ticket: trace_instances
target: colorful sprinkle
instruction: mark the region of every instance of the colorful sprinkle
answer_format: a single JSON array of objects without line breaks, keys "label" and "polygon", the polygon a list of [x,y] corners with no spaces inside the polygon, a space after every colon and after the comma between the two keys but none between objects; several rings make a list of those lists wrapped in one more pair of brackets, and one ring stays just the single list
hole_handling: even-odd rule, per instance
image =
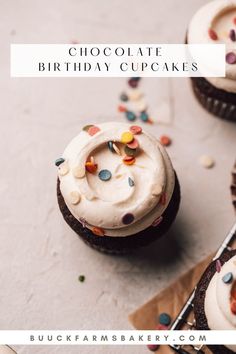
[{"label": "colorful sprinkle", "polygon": [[93,127],[93,125],[87,125],[83,127],[82,130],[88,132],[89,128]]},{"label": "colorful sprinkle", "polygon": [[216,262],[216,272],[219,273],[220,273],[221,269],[221,263],[219,259],[217,259]]},{"label": "colorful sprinkle", "polygon": [[139,143],[137,139],[134,138],[132,142],[127,144],[128,148],[133,149],[137,149],[139,147]]},{"label": "colorful sprinkle", "polygon": [[236,33],[234,29],[231,29],[229,33],[229,37],[234,43],[236,40]]},{"label": "colorful sprinkle", "polygon": [[89,128],[88,131],[87,131],[90,136],[92,136],[99,132],[100,130],[100,128],[96,126],[93,126]]},{"label": "colorful sprinkle", "polygon": [[126,144],[132,142],[134,138],[133,134],[130,132],[124,132],[123,134],[122,132],[121,141],[122,143]]},{"label": "colorful sprinkle", "polygon": [[65,159],[63,158],[59,158],[55,160],[55,164],[57,167],[61,165],[61,164],[65,162]]},{"label": "colorful sprinkle", "polygon": [[117,154],[121,156],[121,154],[120,150],[117,146],[117,145],[113,143],[113,148]]},{"label": "colorful sprinkle", "polygon": [[236,26],[236,16],[233,20],[233,22]]},{"label": "colorful sprinkle", "polygon": [[236,302],[234,299],[231,303],[230,309],[231,307],[231,311],[235,316],[236,314]]},{"label": "colorful sprinkle", "polygon": [[134,164],[136,160],[135,161],[135,157],[129,156],[125,156],[123,159],[124,164],[129,165],[130,165]]},{"label": "colorful sprinkle", "polygon": [[80,275],[78,278],[78,279],[80,282],[84,282],[85,280],[85,276],[84,275]]},{"label": "colorful sprinkle", "polygon": [[155,344],[148,344],[147,347],[150,351],[154,352],[158,350],[159,349],[159,345]]},{"label": "colorful sprinkle", "polygon": [[141,112],[140,117],[141,120],[145,122],[147,122],[149,118],[148,114],[145,112]]},{"label": "colorful sprinkle", "polygon": [[97,171],[98,165],[91,161],[87,161],[85,165],[86,170],[90,173],[95,173]]},{"label": "colorful sprinkle", "polygon": [[162,135],[160,138],[160,141],[163,146],[167,146],[171,145],[172,141],[171,142],[171,138],[166,135]]},{"label": "colorful sprinkle", "polygon": [[72,191],[70,194],[70,198],[71,202],[73,205],[77,205],[80,201],[81,200],[81,196],[79,192],[77,191]]},{"label": "colorful sprinkle", "polygon": [[108,141],[107,145],[108,145],[109,150],[113,153],[115,152],[113,145],[113,142],[112,141]]},{"label": "colorful sprinkle", "polygon": [[152,224],[153,227],[156,227],[162,222],[163,218],[161,215],[160,217],[159,217],[155,220],[154,221]]},{"label": "colorful sprinkle", "polygon": [[129,99],[127,94],[126,93],[122,93],[120,96],[120,100],[124,102],[127,102],[128,100]]},{"label": "colorful sprinkle", "polygon": [[113,174],[109,171],[110,170],[104,169],[100,171],[98,175],[98,178],[99,176],[100,180],[105,181],[107,181],[111,179],[112,175]]},{"label": "colorful sprinkle", "polygon": [[236,63],[236,54],[234,52],[230,52],[226,54],[226,62],[231,65],[232,65]]},{"label": "colorful sprinkle", "polygon": [[212,40],[216,41],[214,40],[218,40],[218,36],[216,32],[212,29],[210,28],[208,31],[209,36]]},{"label": "colorful sprinkle", "polygon": [[163,313],[159,315],[159,320],[160,324],[167,326],[169,326],[171,322],[171,316],[170,318],[169,314],[165,313]]},{"label": "colorful sprinkle", "polygon": [[125,154],[130,157],[134,157],[137,156],[138,152],[136,149],[131,149],[126,145],[124,149]]},{"label": "colorful sprinkle", "polygon": [[105,231],[101,228],[97,227],[93,227],[91,231],[94,232],[92,233],[98,236],[104,236],[105,235]]},{"label": "colorful sprinkle", "polygon": [[136,88],[138,85],[138,81],[132,78],[128,80],[128,85],[133,88]]},{"label": "colorful sprinkle", "polygon": [[228,273],[224,275],[222,279],[225,284],[230,284],[231,283],[233,279],[233,275],[232,272],[228,272]]},{"label": "colorful sprinkle", "polygon": [[128,179],[128,183],[130,187],[133,187],[135,184],[134,180],[130,177]]},{"label": "colorful sprinkle", "polygon": [[136,115],[131,111],[127,111],[125,112],[126,118],[130,121],[134,121],[136,119]]},{"label": "colorful sprinkle", "polygon": [[138,126],[131,126],[130,129],[131,133],[135,135],[137,134],[141,134],[142,132],[142,127]]},{"label": "colorful sprinkle", "polygon": [[127,225],[132,223],[134,220],[134,215],[130,213],[128,213],[124,215],[122,219],[123,224]]},{"label": "colorful sprinkle", "polygon": [[67,163],[68,162],[65,162],[61,164],[58,169],[58,174],[61,176],[65,176],[69,171],[69,167]]},{"label": "colorful sprinkle", "polygon": [[215,163],[212,157],[208,155],[202,155],[199,160],[200,164],[204,167],[207,168],[211,168],[213,167]]},{"label": "colorful sprinkle", "polygon": [[73,169],[73,174],[75,178],[83,178],[85,175],[85,170],[84,166],[78,166]]},{"label": "colorful sprinkle", "polygon": [[83,228],[86,228],[87,224],[87,222],[85,218],[82,217],[78,219],[81,224]]},{"label": "colorful sprinkle", "polygon": [[126,112],[127,110],[125,106],[119,105],[118,107],[118,111],[121,112]]},{"label": "colorful sprinkle", "polygon": [[161,197],[161,200],[160,201],[162,205],[165,205],[166,203],[166,193],[163,193]]}]

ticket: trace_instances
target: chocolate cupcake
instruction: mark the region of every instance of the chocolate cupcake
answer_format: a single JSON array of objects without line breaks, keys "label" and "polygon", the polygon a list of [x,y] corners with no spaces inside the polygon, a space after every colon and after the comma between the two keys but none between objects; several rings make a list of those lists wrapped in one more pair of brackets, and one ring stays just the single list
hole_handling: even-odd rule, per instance
[{"label": "chocolate cupcake", "polygon": [[168,231],[175,218],[180,204],[180,189],[177,177],[174,171],[170,160],[164,148],[154,137],[143,131],[141,127],[114,122],[87,126],[69,143],[61,158],[57,159],[55,163],[58,168],[57,194],[59,206],[65,220],[74,231],[89,245],[101,251],[112,253],[125,253],[139,247],[144,246],[157,239]]},{"label": "chocolate cupcake", "polygon": [[[207,268],[198,284],[195,295],[194,304],[194,311],[196,322],[196,328],[200,330],[236,330],[236,250],[226,252],[217,260],[213,261]],[[209,347],[214,354],[231,354],[236,353],[236,345],[210,345]]]},{"label": "chocolate cupcake", "polygon": [[218,44],[222,43],[226,45],[226,77],[211,78],[195,77],[191,78],[193,90],[199,102],[210,112],[215,115],[227,120],[236,121],[236,0],[215,0],[205,5],[195,14],[190,23],[187,34],[187,44],[210,44],[208,43]]},{"label": "chocolate cupcake", "polygon": [[232,202],[235,210],[236,212],[236,162],[235,162],[232,172],[232,177],[231,188]]}]

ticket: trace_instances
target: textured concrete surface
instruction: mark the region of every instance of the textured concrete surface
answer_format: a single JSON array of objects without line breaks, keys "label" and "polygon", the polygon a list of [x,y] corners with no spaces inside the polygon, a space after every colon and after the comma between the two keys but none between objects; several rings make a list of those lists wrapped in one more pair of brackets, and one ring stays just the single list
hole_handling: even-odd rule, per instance
[{"label": "textured concrete surface", "polygon": [[[127,257],[111,257],[93,251],[81,242],[63,221],[57,206],[55,189],[56,175],[54,161],[60,154],[69,140],[88,122],[100,122],[110,120],[125,120],[116,111],[118,96],[125,84],[125,79],[9,79],[9,43],[67,43],[75,39],[81,42],[146,43],[162,42],[177,43],[183,41],[189,18],[205,0],[170,0],[128,1],[102,0],[98,1],[74,0],[33,1],[29,0],[1,0],[0,27],[0,64],[1,116],[0,235],[1,239],[0,258],[1,265],[0,280],[0,329],[130,329],[127,315],[218,246],[234,220],[234,215],[229,193],[230,173],[235,157],[236,125],[222,121],[211,116],[200,107],[194,99],[188,79],[144,79],[142,84],[150,105],[150,111],[159,122],[146,128],[158,136],[164,133],[173,137],[173,144],[168,150],[178,173],[182,188],[182,204],[176,223],[166,238],[146,249]],[[44,353],[147,353],[146,347],[33,347],[15,346],[19,354]],[[212,170],[205,170],[198,163],[198,158],[203,152],[215,157],[216,165]],[[82,285],[77,279],[79,274],[85,274],[87,280]]]}]

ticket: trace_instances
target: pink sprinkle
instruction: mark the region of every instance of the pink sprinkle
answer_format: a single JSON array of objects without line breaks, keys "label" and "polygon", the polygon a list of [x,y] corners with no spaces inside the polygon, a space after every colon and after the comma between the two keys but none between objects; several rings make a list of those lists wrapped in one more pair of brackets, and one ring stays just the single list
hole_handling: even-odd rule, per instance
[{"label": "pink sprinkle", "polygon": [[234,43],[236,40],[236,33],[234,29],[231,29],[229,33],[229,37]]},{"label": "pink sprinkle", "polygon": [[216,269],[217,273],[220,273],[221,269],[221,263],[219,259],[216,261]]},{"label": "pink sprinkle", "polygon": [[96,133],[100,131],[100,128],[96,126],[93,126],[88,129],[88,134],[91,136],[95,135]]},{"label": "pink sprinkle", "polygon": [[127,146],[131,149],[137,149],[139,146],[138,140],[134,138],[132,142],[127,144]]},{"label": "pink sprinkle", "polygon": [[163,220],[163,216],[158,217],[155,221],[154,219],[154,222],[152,224],[153,227],[155,227],[159,225],[162,221]]},{"label": "pink sprinkle", "polygon": [[231,65],[236,63],[236,54],[233,52],[228,52],[230,53],[227,53],[226,57],[226,61],[228,64],[232,64]]},{"label": "pink sprinkle", "polygon": [[213,40],[215,41],[218,40],[218,36],[216,32],[212,29],[210,28],[208,31],[209,37]]}]

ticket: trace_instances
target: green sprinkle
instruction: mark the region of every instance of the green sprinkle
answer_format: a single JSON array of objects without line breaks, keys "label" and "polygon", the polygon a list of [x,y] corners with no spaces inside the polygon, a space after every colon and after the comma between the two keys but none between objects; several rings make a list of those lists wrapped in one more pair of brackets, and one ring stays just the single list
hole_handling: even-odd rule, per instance
[{"label": "green sprinkle", "polygon": [[78,278],[79,281],[83,283],[85,280],[85,276],[84,275],[80,275]]}]

